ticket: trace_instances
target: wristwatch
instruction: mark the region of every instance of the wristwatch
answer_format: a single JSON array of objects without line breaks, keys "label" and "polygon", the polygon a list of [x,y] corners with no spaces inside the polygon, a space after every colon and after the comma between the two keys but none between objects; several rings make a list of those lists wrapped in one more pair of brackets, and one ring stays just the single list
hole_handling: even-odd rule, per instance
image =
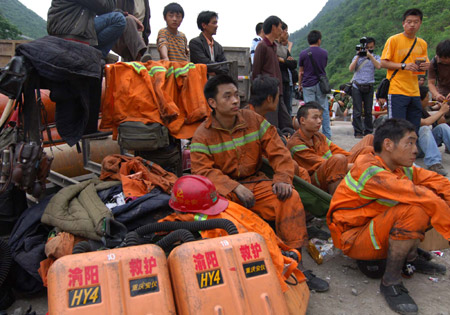
[{"label": "wristwatch", "polygon": [[406,67],[406,63],[402,63],[401,66],[401,70],[404,70]]}]

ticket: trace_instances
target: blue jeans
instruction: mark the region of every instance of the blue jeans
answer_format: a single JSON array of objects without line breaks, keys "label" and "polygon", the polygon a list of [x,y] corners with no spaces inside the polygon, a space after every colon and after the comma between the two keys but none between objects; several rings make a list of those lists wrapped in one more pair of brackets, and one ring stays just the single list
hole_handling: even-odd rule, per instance
[{"label": "blue jeans", "polygon": [[424,126],[420,127],[419,132],[419,137],[418,142],[421,149],[425,153],[424,162],[427,167],[431,166],[437,163],[442,163],[442,157],[440,152],[438,148],[443,142],[448,149],[450,149],[450,127],[446,124],[440,124],[432,129],[431,126]]},{"label": "blue jeans", "polygon": [[419,96],[413,97],[397,94],[388,94],[388,118],[396,118],[405,119],[411,122],[416,128],[416,132],[418,133],[420,126],[420,122],[422,115],[422,110],[421,101]]},{"label": "blue jeans", "polygon": [[319,86],[319,82],[315,85],[310,87],[303,87],[303,91],[304,101],[306,103],[311,101],[315,101],[321,105],[323,109],[323,113],[322,132],[328,139],[331,139],[331,130],[330,123],[329,108],[327,99],[326,94],[322,93]]},{"label": "blue jeans", "polygon": [[103,57],[106,57],[112,48],[115,43],[120,37],[125,29],[126,23],[126,18],[122,13],[118,12],[111,12],[95,17],[94,21],[95,29],[97,34],[98,44],[96,47],[98,49],[102,52]]}]

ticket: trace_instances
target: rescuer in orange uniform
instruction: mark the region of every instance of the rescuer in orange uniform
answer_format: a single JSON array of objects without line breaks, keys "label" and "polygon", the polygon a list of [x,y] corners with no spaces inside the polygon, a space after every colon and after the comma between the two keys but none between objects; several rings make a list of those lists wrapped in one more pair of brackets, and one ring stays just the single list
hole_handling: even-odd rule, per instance
[{"label": "rescuer in orange uniform", "polygon": [[[159,221],[201,221],[211,219],[227,219],[234,223],[240,233],[251,232],[255,232],[263,236],[278,274],[283,293],[289,288],[285,282],[293,272],[299,282],[302,282],[306,280],[303,274],[297,269],[298,263],[293,259],[282,255],[282,251],[293,251],[301,258],[299,252],[290,248],[281,241],[267,223],[254,213],[238,204],[228,200],[218,194],[214,185],[209,179],[203,176],[195,175],[187,175],[178,179],[173,188],[169,204],[176,212]],[[200,231],[203,238],[214,238],[228,235],[225,231],[221,229]],[[290,267],[285,269],[285,265]]]},{"label": "rescuer in orange uniform", "polygon": [[[265,75],[260,75],[252,82],[250,99],[248,105],[243,108],[253,111],[264,117],[268,113],[276,110],[279,100],[279,79]],[[300,177],[311,184],[311,180],[307,170],[295,163],[294,164],[294,174]],[[280,136],[282,141],[286,143],[288,138],[277,128],[277,131]]]},{"label": "rescuer in orange uniform", "polygon": [[[305,213],[298,193],[292,189],[292,181],[294,174],[294,162],[289,155],[288,151],[277,134],[275,127],[270,125],[263,117],[250,110],[240,109],[240,100],[236,82],[228,75],[218,75],[209,79],[205,86],[204,91],[208,103],[213,110],[213,114],[199,126],[193,137],[191,145],[191,165],[193,174],[202,175],[210,179],[216,187],[219,194],[233,201],[238,202],[259,215],[264,219],[270,221],[275,221],[275,231],[285,244],[292,248],[299,249],[306,244],[307,236],[305,222]],[[309,271],[305,271],[309,287],[317,291],[324,291],[328,289],[328,283],[316,277]],[[272,180],[259,170],[262,164],[262,155],[266,155],[275,173]]]},{"label": "rescuer in orange uniform", "polygon": [[341,180],[352,166],[357,157],[362,154],[373,152],[372,142],[374,137],[370,134],[363,139],[349,152],[345,151],[325,137],[319,130],[322,124],[322,116],[323,108],[316,102],[308,102],[299,109],[297,113],[297,117],[300,127],[294,135],[288,140],[287,146],[296,162],[302,167],[308,170],[312,184],[331,194],[333,194]]},{"label": "rescuer in orange uniform", "polygon": [[405,314],[416,313],[418,308],[401,281],[402,268],[408,266],[409,271],[414,270],[418,272],[433,274],[445,274],[446,270],[445,266],[430,262],[418,255],[417,247],[430,223],[445,239],[450,240],[450,183],[448,179],[434,172],[413,165],[417,152],[415,126],[405,120],[389,119],[376,129],[374,140],[375,154],[367,154],[358,158],[353,166],[339,186],[333,196],[327,217],[327,221],[335,246],[343,250],[344,254],[352,258],[363,261],[386,258],[386,268],[379,288],[392,310]]}]

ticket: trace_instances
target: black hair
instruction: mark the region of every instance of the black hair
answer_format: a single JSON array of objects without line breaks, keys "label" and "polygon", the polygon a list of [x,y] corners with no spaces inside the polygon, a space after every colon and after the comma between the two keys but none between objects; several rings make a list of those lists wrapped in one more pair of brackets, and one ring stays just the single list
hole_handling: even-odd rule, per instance
[{"label": "black hair", "polygon": [[274,25],[277,26],[282,22],[281,19],[276,16],[270,16],[264,21],[263,26],[263,30],[265,34],[270,34],[272,30],[272,26]]},{"label": "black hair", "polygon": [[436,48],[436,55],[441,58],[449,58],[450,56],[450,39],[447,39],[440,42],[439,43]]},{"label": "black hair", "polygon": [[429,88],[423,85],[419,87],[420,92],[420,96],[421,100],[424,100],[426,97],[429,91]]},{"label": "black hair", "polygon": [[346,84],[342,84],[339,86],[339,90],[341,91],[345,91],[344,90],[346,86]]},{"label": "black hair", "polygon": [[274,99],[279,92],[279,81],[277,78],[266,75],[259,75],[252,83],[251,90],[251,94],[250,98],[249,103],[257,107],[262,106],[263,102],[271,95]]},{"label": "black hair", "polygon": [[256,34],[257,35],[259,35],[261,31],[263,28],[263,23],[261,22],[257,24],[255,28]]},{"label": "black hair", "polygon": [[393,141],[396,144],[404,137],[407,132],[415,132],[416,128],[412,123],[406,120],[402,119],[398,119],[392,118],[393,119],[388,119],[378,127],[375,131],[373,143],[374,151],[378,153],[381,153],[384,140],[389,139]]},{"label": "black hair", "polygon": [[179,13],[183,16],[181,17],[184,18],[184,11],[182,7],[178,3],[172,2],[164,7],[163,14],[164,19],[165,19],[167,14],[172,12],[173,13]]},{"label": "black hair", "polygon": [[228,84],[232,84],[236,86],[236,89],[238,86],[236,82],[231,76],[223,74],[213,76],[209,79],[205,85],[204,90],[204,95],[207,100],[212,97],[214,100],[217,95],[218,91],[218,87],[219,85]]},{"label": "black hair", "polygon": [[405,11],[403,15],[402,20],[404,22],[408,16],[419,16],[419,17],[422,22],[423,16],[423,14],[421,10],[416,8],[412,8]]},{"label": "black hair", "polygon": [[375,45],[376,43],[376,42],[374,38],[372,37],[366,37],[366,44],[372,43],[372,41]]},{"label": "black hair", "polygon": [[281,22],[282,26],[282,28],[281,26],[282,30],[286,30],[288,27],[288,25],[284,22],[283,21]]},{"label": "black hair", "polygon": [[309,110],[312,109],[316,109],[322,112],[324,111],[323,107],[317,102],[313,101],[311,101],[304,104],[304,105],[300,107],[297,113],[297,118],[300,122],[300,118],[302,117],[307,118]]},{"label": "black hair", "polygon": [[209,24],[209,23],[214,17],[217,18],[218,18],[218,14],[216,12],[212,11],[202,11],[198,16],[197,21],[197,25],[200,30],[203,31],[202,23],[203,24]]},{"label": "black hair", "polygon": [[307,37],[307,38],[309,45],[317,44],[318,42],[322,37],[321,32],[317,30],[314,30],[310,31]]}]

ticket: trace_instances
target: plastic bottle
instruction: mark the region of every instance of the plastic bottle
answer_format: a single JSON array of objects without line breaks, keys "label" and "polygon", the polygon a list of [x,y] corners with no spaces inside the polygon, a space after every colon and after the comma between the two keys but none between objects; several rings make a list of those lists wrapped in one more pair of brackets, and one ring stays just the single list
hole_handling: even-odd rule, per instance
[{"label": "plastic bottle", "polygon": [[315,238],[314,238],[309,241],[307,249],[311,257],[315,260],[317,264],[321,264],[324,262],[329,260],[335,256],[335,253],[334,246],[331,240],[326,241]]}]

